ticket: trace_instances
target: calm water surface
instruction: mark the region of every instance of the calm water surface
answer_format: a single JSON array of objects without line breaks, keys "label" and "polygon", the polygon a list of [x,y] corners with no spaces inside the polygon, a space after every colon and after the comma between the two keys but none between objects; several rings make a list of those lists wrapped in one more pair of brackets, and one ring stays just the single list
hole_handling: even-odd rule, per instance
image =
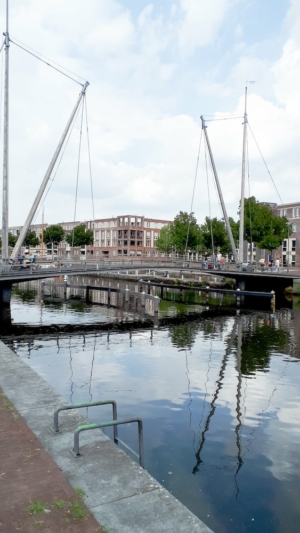
[{"label": "calm water surface", "polygon": [[[144,422],[145,462],[147,470],[215,532],[300,533],[300,458],[299,454],[300,438],[300,309],[284,309],[275,313],[262,312],[189,322],[181,325],[129,333],[86,335],[11,341],[10,346],[69,402],[76,402],[112,398],[118,402],[118,417],[141,417]],[[42,306],[34,299],[20,303],[20,295],[15,295],[12,304],[12,317],[17,321],[39,323],[42,312],[44,323],[62,323],[73,320],[86,322],[99,317],[99,307],[82,304],[82,308],[72,309],[61,304]],[[136,426],[120,428],[120,437],[137,449]],[[110,410],[91,408],[88,414],[91,421],[111,418]]]}]

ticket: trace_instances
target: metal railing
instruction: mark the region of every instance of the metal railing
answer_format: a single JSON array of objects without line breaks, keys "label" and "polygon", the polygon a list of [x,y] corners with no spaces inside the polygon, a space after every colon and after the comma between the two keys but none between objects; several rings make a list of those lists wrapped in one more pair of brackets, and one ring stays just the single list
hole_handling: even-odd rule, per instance
[{"label": "metal railing", "polygon": [[[54,420],[53,427],[50,428],[53,433],[57,434],[59,431],[58,416],[61,411],[112,404],[113,421],[100,423],[88,424],[77,427],[74,433],[74,448],[69,451],[76,457],[80,456],[79,445],[79,434],[83,431],[99,428],[100,429],[113,426],[114,443],[118,445],[120,444],[131,453],[139,460],[140,466],[144,467],[143,433],[143,424],[141,419],[135,418],[117,420],[117,403],[113,400],[103,400],[105,401],[84,402],[86,403],[75,404],[58,407],[54,412]],[[138,454],[122,440],[118,436],[118,425],[129,424],[137,421],[138,427],[139,453]]]},{"label": "metal railing", "polygon": [[[87,402],[85,403],[75,404],[64,406],[57,408],[54,412],[54,424],[52,428],[50,428],[54,433],[58,433],[59,431],[58,418],[59,412],[67,410],[77,409],[81,408],[98,406],[103,405],[107,405],[112,404],[113,420],[117,420],[117,406],[116,401],[112,400],[105,400],[103,401]],[[117,427],[114,427],[114,441],[117,445],[118,440]]]},{"label": "metal railing", "polygon": [[119,439],[117,439],[119,444],[120,443],[128,450],[139,459],[140,466],[144,468],[144,462],[143,439],[143,424],[141,419],[137,418],[132,418],[128,419],[120,420],[115,420],[108,422],[91,424],[79,426],[74,433],[74,447],[70,451],[74,457],[78,457],[81,455],[79,449],[79,436],[81,432],[94,429],[101,429],[112,426],[117,427],[118,425],[129,424],[137,421],[138,427],[139,450],[139,454],[138,454],[122,441]]}]

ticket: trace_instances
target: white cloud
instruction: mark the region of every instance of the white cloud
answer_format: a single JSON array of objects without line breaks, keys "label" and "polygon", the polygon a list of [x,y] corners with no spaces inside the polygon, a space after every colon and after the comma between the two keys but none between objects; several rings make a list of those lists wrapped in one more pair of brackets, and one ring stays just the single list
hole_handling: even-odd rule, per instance
[{"label": "white cloud", "polygon": [[210,44],[215,40],[229,8],[231,4],[231,0],[216,0],[208,4],[208,3],[202,0],[181,0],[181,9],[183,13],[183,17],[179,33],[179,41],[182,52],[187,55],[193,53],[196,48]]}]

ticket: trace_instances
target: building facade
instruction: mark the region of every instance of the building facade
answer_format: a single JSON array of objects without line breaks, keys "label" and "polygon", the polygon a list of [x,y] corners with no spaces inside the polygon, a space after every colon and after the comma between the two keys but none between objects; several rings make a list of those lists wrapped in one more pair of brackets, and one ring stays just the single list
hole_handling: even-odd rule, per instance
[{"label": "building facade", "polygon": [[141,256],[156,257],[160,255],[156,248],[155,243],[159,236],[161,230],[164,226],[173,222],[167,220],[148,218],[143,216],[131,215],[120,215],[120,216],[95,220],[87,222],[87,229],[93,230],[94,234],[94,253],[99,257],[109,257],[113,258],[120,257],[137,257]]},{"label": "building facade", "polygon": [[289,222],[292,227],[291,231],[284,240],[281,247],[277,251],[277,255],[282,258],[282,265],[300,266],[300,202],[295,202],[293,203],[281,204],[276,207],[276,212],[277,216],[281,217],[286,216]]}]

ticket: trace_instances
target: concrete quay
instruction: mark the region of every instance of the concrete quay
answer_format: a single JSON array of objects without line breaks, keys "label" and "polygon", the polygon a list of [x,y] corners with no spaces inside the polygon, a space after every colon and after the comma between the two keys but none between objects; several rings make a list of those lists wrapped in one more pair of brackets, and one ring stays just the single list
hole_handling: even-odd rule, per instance
[{"label": "concrete quay", "polygon": [[[210,529],[165,489],[143,469],[119,448],[99,430],[88,431],[82,434],[80,442],[81,457],[77,458],[73,457],[69,450],[73,447],[73,435],[75,428],[87,422],[76,410],[60,412],[59,422],[60,432],[54,435],[49,428],[53,426],[53,413],[56,408],[66,403],[42,378],[0,341],[0,387],[5,395],[37,438],[47,455],[51,457],[72,487],[82,489],[84,493],[83,501],[100,526],[104,526],[107,533],[213,533]],[[0,481],[5,490],[5,478],[14,473],[15,463],[9,463],[5,477]],[[63,531],[70,531],[68,524]],[[84,522],[81,531],[85,531]]]}]

